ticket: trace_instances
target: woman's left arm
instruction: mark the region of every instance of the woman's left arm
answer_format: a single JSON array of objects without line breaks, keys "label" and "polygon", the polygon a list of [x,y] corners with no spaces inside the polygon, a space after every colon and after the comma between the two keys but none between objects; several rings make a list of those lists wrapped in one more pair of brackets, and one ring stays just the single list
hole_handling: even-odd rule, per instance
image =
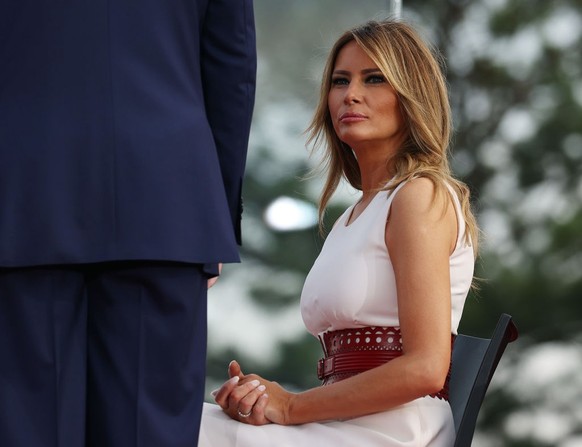
[{"label": "woman's left arm", "polygon": [[416,178],[405,185],[395,197],[386,232],[386,242],[394,269],[398,301],[398,310],[404,353],[408,360],[403,380],[411,384],[427,383],[427,395],[442,389],[450,365],[451,349],[451,308],[450,257],[456,246],[458,226],[455,208],[447,189],[438,194],[434,183],[429,178]]}]

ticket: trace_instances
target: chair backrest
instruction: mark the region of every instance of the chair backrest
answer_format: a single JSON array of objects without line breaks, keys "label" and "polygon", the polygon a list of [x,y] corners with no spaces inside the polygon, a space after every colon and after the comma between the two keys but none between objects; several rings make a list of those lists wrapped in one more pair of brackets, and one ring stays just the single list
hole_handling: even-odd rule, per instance
[{"label": "chair backrest", "polygon": [[478,414],[488,387],[499,361],[505,350],[507,344],[518,338],[518,331],[510,315],[502,314],[492,335],[491,340],[464,335],[457,335],[454,344],[452,356],[452,367],[450,383],[449,400],[452,410],[454,420],[456,435],[455,447],[469,447],[472,441]]}]

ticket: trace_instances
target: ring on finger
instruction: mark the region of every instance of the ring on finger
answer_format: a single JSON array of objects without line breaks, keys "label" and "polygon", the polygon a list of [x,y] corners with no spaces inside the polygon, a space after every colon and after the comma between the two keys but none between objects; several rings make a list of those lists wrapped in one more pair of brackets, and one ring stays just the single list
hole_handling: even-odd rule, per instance
[{"label": "ring on finger", "polygon": [[248,413],[244,413],[239,409],[237,409],[237,414],[238,412],[239,417],[243,418],[247,418],[251,416],[252,412],[252,408],[251,408]]}]

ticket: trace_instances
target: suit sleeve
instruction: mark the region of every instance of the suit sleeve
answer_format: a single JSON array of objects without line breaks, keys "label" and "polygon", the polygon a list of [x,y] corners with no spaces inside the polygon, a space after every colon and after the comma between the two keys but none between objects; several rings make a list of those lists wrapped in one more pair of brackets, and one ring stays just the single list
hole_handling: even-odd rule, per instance
[{"label": "suit sleeve", "polygon": [[204,23],[201,44],[201,68],[206,110],[216,145],[227,198],[237,242],[241,244],[240,224],[242,209],[241,189],[246,160],[249,135],[255,95],[256,73],[256,41],[252,0],[209,0]]}]

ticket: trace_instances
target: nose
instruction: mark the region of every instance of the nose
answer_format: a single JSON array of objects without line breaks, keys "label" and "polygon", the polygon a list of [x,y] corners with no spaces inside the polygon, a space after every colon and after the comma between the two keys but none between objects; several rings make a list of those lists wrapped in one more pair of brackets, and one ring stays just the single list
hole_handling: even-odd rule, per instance
[{"label": "nose", "polygon": [[345,91],[344,102],[347,105],[361,102],[361,93],[359,87],[356,82],[351,82]]}]

